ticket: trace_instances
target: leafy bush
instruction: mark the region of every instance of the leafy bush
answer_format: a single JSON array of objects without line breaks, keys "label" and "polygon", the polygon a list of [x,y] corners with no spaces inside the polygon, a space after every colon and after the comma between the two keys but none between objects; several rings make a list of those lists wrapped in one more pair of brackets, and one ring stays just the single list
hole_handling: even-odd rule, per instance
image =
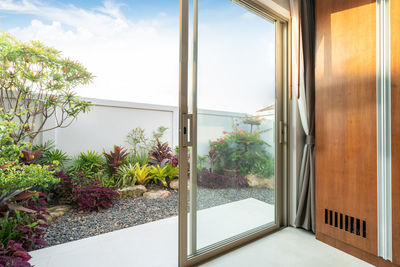
[{"label": "leafy bush", "polygon": [[266,149],[269,145],[260,138],[260,134],[256,131],[253,133],[248,132],[235,128],[233,132],[229,133],[225,132],[225,136],[216,140],[216,141],[210,143],[211,151],[218,156],[213,158],[212,168],[216,168],[216,172],[222,172],[226,170],[235,170],[240,172],[244,176],[251,173],[256,173],[265,176],[272,172],[273,174],[273,168],[271,168],[271,161],[273,161],[272,156],[268,153]]},{"label": "leafy bush", "polygon": [[50,171],[48,166],[43,166],[35,164],[29,165],[17,165],[13,164],[15,165],[10,165],[0,170],[0,187],[3,192],[5,191],[9,193],[19,189],[24,189],[28,187],[44,189],[50,186],[59,182],[59,180],[54,176],[52,171]]},{"label": "leafy bush", "polygon": [[247,179],[238,173],[237,174],[227,175],[214,172],[211,172],[205,169],[203,169],[198,175],[198,185],[204,187],[215,189],[231,188],[235,188],[239,189],[248,186],[248,182]]},{"label": "leafy bush", "polygon": [[73,179],[72,182],[73,186],[72,193],[72,198],[73,202],[77,205],[79,210],[88,212],[93,211],[100,211],[104,209],[108,208],[112,206],[112,202],[118,198],[118,194],[115,188],[103,187],[99,180],[94,180],[84,177],[79,177],[79,179]]},{"label": "leafy bush", "polygon": [[135,177],[138,184],[141,185],[145,184],[147,181],[153,178],[153,176],[151,173],[152,168],[146,164],[143,166],[142,167],[138,164],[136,164],[135,167]]},{"label": "leafy bush", "polygon": [[21,244],[12,240],[5,245],[1,244],[0,245],[0,266],[3,267],[31,267],[31,263],[30,265],[28,261],[32,258],[31,257]]},{"label": "leafy bush", "polygon": [[36,246],[46,245],[42,238],[46,225],[37,220],[45,220],[43,215],[48,214],[46,210],[47,204],[45,200],[46,195],[32,192],[18,192],[12,194],[9,196],[2,197],[2,202],[3,204],[0,208],[0,244],[4,247],[11,241],[15,241],[21,244],[24,249],[28,251],[32,250]]},{"label": "leafy bush", "polygon": [[116,187],[120,188],[135,185],[136,181],[136,170],[135,166],[130,163],[128,163],[118,168],[117,174],[114,178],[115,184]]},{"label": "leafy bush", "polygon": [[63,168],[67,165],[70,160],[70,158],[66,153],[59,149],[55,149],[53,150],[44,152],[38,159],[38,163],[40,164],[47,165],[51,166],[52,168],[59,167]]},{"label": "leafy bush", "polygon": [[126,164],[130,164],[134,166],[135,166],[137,162],[140,166],[145,166],[143,165],[148,164],[149,158],[148,154],[146,152],[142,151],[139,152],[135,154],[131,152],[125,159],[124,163]]},{"label": "leafy bush", "polygon": [[[5,114],[0,114],[0,167],[8,162],[18,161],[21,155],[21,150],[26,149],[30,149],[30,144],[22,142],[16,144],[11,136],[13,132],[17,130],[19,126],[18,122],[12,121],[12,114],[9,113]],[[2,109],[0,107],[0,112]]]},{"label": "leafy bush", "polygon": [[101,172],[103,172],[105,167],[105,163],[103,158],[102,155],[94,151],[87,151],[86,153],[82,152],[80,153],[76,159],[74,159],[73,164],[73,170],[78,171],[82,171],[86,176],[90,176],[93,177],[96,173]]},{"label": "leafy bush", "polygon": [[127,153],[127,150],[122,147],[115,145],[114,146],[114,151],[112,151],[109,153],[107,153],[103,152],[104,157],[105,156],[108,167],[109,167],[110,175],[113,175],[117,173],[117,168],[123,164],[126,157],[129,153]]}]

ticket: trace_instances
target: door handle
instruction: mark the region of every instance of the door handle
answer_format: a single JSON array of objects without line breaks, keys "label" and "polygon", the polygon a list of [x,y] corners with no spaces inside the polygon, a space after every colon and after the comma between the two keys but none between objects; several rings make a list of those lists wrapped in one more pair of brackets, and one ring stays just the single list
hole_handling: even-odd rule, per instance
[{"label": "door handle", "polygon": [[183,145],[184,147],[188,147],[193,145],[193,114],[183,114],[183,134],[184,136],[183,141]]}]

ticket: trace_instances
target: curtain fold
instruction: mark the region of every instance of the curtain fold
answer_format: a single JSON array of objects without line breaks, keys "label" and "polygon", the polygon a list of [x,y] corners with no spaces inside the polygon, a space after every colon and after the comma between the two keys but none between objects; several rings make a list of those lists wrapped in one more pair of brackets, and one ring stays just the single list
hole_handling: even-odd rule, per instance
[{"label": "curtain fold", "polygon": [[[293,10],[292,14],[301,14],[298,20],[300,23],[300,30],[298,34],[300,41],[300,49],[298,52],[300,56],[299,66],[300,70],[300,79],[298,82],[299,91],[298,104],[301,121],[306,137],[300,171],[298,179],[298,199],[295,226],[303,228],[315,232],[315,148],[314,137],[315,133],[314,129],[315,121],[314,117],[315,103],[314,69],[315,31],[315,16],[314,11],[315,4],[314,0],[291,1],[293,4]],[[296,8],[300,8],[300,12],[296,13]]]}]

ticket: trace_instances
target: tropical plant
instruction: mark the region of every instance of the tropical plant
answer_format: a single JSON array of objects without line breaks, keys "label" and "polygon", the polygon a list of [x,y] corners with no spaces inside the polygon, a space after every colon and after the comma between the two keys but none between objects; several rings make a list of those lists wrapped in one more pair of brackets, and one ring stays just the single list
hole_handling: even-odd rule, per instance
[{"label": "tropical plant", "polygon": [[12,164],[2,169],[0,167],[0,187],[2,192],[10,193],[16,190],[28,188],[39,189],[43,189],[47,188],[52,185],[56,184],[60,181],[53,174],[54,172],[49,170],[49,166],[42,166],[37,164],[27,165],[15,165]]},{"label": "tropical plant", "polygon": [[134,153],[130,153],[125,159],[124,163],[126,164],[130,164],[134,166],[135,166],[137,162],[140,166],[142,166],[149,163],[149,158],[148,154],[144,151],[140,151],[135,154]]},{"label": "tropical plant", "polygon": [[39,164],[52,166],[53,167],[59,167],[63,168],[67,165],[70,160],[70,158],[67,154],[67,153],[59,149],[53,149],[55,150],[51,150],[43,152],[37,161]]},{"label": "tropical plant", "polygon": [[131,150],[131,154],[137,155],[135,154],[142,152],[148,153],[157,143],[157,140],[162,138],[164,134],[168,129],[167,127],[161,126],[156,130],[152,132],[152,138],[147,137],[144,129],[140,127],[131,130],[128,134],[126,138],[126,142],[132,147]]},{"label": "tropical plant", "polygon": [[98,179],[103,187],[115,188],[116,186],[115,177],[113,176],[106,175],[102,173],[99,173],[95,175],[95,179]]},{"label": "tropical plant", "polygon": [[87,151],[86,153],[82,152],[74,159],[72,164],[73,168],[73,170],[81,171],[87,176],[95,176],[93,175],[99,172],[103,172],[105,167],[105,163],[103,158],[102,155],[94,151]]},{"label": "tropical plant", "polygon": [[153,182],[157,184],[161,184],[167,187],[168,185],[166,181],[167,176],[168,178],[168,173],[167,166],[162,167],[158,165],[151,167],[151,172]]},{"label": "tropical plant", "polygon": [[[46,46],[38,41],[32,41],[28,43],[20,42],[6,32],[0,32],[0,85],[0,105],[2,114],[11,114],[12,110],[11,120],[16,120],[21,122],[17,129],[10,134],[16,144],[26,138],[32,143],[39,133],[70,125],[77,116],[88,111],[91,104],[76,96],[72,90],[77,86],[87,84],[92,81],[93,77],[80,63],[62,57],[61,52]],[[55,125],[46,127],[49,118],[55,118]]]},{"label": "tropical plant", "polygon": [[166,167],[167,177],[171,180],[178,178],[179,174],[179,170],[178,167],[174,167],[170,164],[167,164]]},{"label": "tropical plant", "polygon": [[41,150],[35,150],[31,152],[29,151],[21,151],[22,154],[20,158],[20,162],[27,165],[33,164],[37,163],[38,158],[41,156]]},{"label": "tropical plant", "polygon": [[152,168],[146,164],[143,166],[141,166],[137,163],[135,166],[135,177],[138,184],[142,185],[146,183],[149,180],[153,178],[153,176],[151,173]]},{"label": "tropical plant", "polygon": [[134,165],[130,163],[123,165],[118,168],[117,174],[114,178],[115,184],[116,187],[120,188],[135,185],[136,181],[136,169],[135,165]]},{"label": "tropical plant", "polygon": [[79,177],[79,179],[72,180],[73,185],[72,194],[72,198],[73,202],[77,205],[79,210],[88,212],[93,211],[100,211],[104,209],[108,208],[112,206],[112,202],[118,198],[118,191],[114,188],[104,187],[99,180],[95,180],[84,177]]},{"label": "tropical plant", "polygon": [[175,167],[178,165],[178,160],[176,156],[175,156],[171,153],[172,149],[169,146],[167,142],[163,143],[161,143],[157,138],[157,143],[150,152],[150,154],[149,161],[154,165],[159,165],[163,166],[168,163]]},{"label": "tropical plant", "polygon": [[15,203],[17,201],[25,200],[33,197],[40,194],[37,192],[28,192],[25,190],[17,190],[11,193],[3,192],[0,197],[0,213],[2,213],[12,211],[16,211],[16,210],[25,212],[30,213],[36,213],[36,211]]},{"label": "tropical plant", "polygon": [[129,153],[128,154],[127,150],[122,147],[115,145],[114,146],[114,151],[110,151],[110,153],[107,153],[103,152],[104,157],[105,156],[107,164],[109,169],[110,175],[115,175],[117,172],[118,167],[122,165],[123,164],[126,157]]}]

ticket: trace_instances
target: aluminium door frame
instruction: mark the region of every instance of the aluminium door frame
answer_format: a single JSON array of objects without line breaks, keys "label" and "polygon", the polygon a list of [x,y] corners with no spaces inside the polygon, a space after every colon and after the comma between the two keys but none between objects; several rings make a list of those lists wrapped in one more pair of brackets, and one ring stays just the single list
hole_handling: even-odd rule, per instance
[{"label": "aluminium door frame", "polygon": [[[180,0],[180,36],[179,73],[179,179],[179,186],[178,247],[178,261],[180,267],[193,266],[225,253],[250,242],[274,232],[287,225],[287,123],[288,62],[289,32],[288,20],[267,7],[259,5],[256,0],[231,0],[235,3],[275,23],[275,40],[276,58],[275,62],[276,72],[276,103],[280,104],[276,106],[275,119],[275,139],[276,161],[276,182],[275,223],[264,225],[202,249],[196,254],[188,258],[188,190],[188,173],[189,169],[188,158],[188,147],[192,146],[192,156],[198,152],[195,150],[197,143],[197,105],[196,101],[197,89],[197,0],[194,0],[193,39],[194,43],[193,70],[193,88],[194,94],[193,114],[189,114],[188,103],[188,88],[189,18],[189,0]],[[196,228],[196,214],[192,213],[190,229],[192,234]],[[189,245],[190,249],[195,251],[195,237]],[[191,194],[192,203],[196,198],[196,194]],[[194,166],[190,163],[192,171],[196,171]],[[195,181],[191,181],[191,189],[194,185]]]}]

